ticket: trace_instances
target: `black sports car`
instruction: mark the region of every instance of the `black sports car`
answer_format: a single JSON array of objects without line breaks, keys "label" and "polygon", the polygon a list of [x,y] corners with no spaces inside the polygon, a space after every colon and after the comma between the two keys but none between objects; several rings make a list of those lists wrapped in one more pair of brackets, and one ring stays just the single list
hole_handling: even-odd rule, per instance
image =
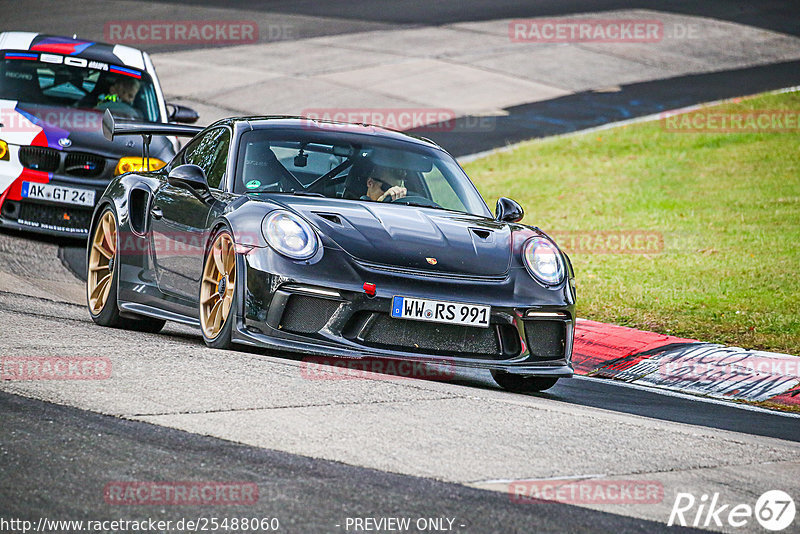
[{"label": "black sports car", "polygon": [[244,117],[224,119],[206,128],[115,120],[107,113],[102,123],[106,135],[179,135],[195,137],[163,168],[153,172],[133,172],[116,177],[99,200],[89,232],[87,296],[91,315],[96,324],[157,331],[169,320],[200,326],[206,344],[221,349],[236,343],[322,356],[398,359],[488,368],[503,388],[536,392],[551,387],[559,377],[570,377],[575,295],[571,262],[540,229],[519,224],[523,209],[512,200],[500,198],[494,217],[473,184],[451,156],[429,140],[371,126],[323,122],[287,117]]}]

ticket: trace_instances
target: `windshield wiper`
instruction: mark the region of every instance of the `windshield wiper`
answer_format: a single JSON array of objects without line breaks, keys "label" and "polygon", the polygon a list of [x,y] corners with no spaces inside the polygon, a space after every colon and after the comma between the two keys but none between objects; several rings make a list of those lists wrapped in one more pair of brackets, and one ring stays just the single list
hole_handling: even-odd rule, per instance
[{"label": "windshield wiper", "polygon": [[267,191],[259,192],[259,194],[281,194],[299,196],[319,197],[326,198],[323,194],[319,193],[300,190],[301,191]]}]

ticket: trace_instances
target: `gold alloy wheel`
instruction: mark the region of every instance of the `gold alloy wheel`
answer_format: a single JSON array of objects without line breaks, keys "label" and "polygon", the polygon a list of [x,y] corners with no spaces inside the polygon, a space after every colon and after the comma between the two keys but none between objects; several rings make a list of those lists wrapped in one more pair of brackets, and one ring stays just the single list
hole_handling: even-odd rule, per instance
[{"label": "gold alloy wheel", "polygon": [[233,303],[236,278],[236,257],[234,245],[230,234],[224,232],[219,234],[215,240],[205,261],[200,294],[200,319],[203,332],[208,339],[213,339],[217,337],[225,324]]},{"label": "gold alloy wheel", "polygon": [[117,228],[115,218],[112,211],[106,211],[98,222],[91,244],[91,250],[89,255],[87,285],[88,301],[90,310],[93,315],[98,315],[105,306],[112,284],[115,258],[117,245]]}]

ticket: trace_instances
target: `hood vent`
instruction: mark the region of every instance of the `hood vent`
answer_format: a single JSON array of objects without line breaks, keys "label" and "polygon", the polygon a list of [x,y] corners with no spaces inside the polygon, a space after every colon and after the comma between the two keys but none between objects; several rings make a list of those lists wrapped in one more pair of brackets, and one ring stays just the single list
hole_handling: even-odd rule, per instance
[{"label": "hood vent", "polygon": [[488,239],[492,233],[490,230],[481,229],[475,228],[470,228],[471,232],[481,239]]},{"label": "hood vent", "polygon": [[314,212],[315,215],[328,221],[334,224],[341,226],[342,224],[341,218],[338,215],[330,213],[324,213]]}]

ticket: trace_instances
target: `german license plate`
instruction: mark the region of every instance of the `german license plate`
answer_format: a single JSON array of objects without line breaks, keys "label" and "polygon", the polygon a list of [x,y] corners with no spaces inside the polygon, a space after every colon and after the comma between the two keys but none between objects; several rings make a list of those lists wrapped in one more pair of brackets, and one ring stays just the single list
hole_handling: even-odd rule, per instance
[{"label": "german license plate", "polygon": [[491,310],[490,306],[441,301],[397,296],[393,296],[391,317],[395,318],[479,327],[489,327],[489,322]]},{"label": "german license plate", "polygon": [[94,206],[95,190],[90,190],[46,184],[29,182],[23,182],[21,189],[21,197],[27,198],[67,204],[86,206]]}]

